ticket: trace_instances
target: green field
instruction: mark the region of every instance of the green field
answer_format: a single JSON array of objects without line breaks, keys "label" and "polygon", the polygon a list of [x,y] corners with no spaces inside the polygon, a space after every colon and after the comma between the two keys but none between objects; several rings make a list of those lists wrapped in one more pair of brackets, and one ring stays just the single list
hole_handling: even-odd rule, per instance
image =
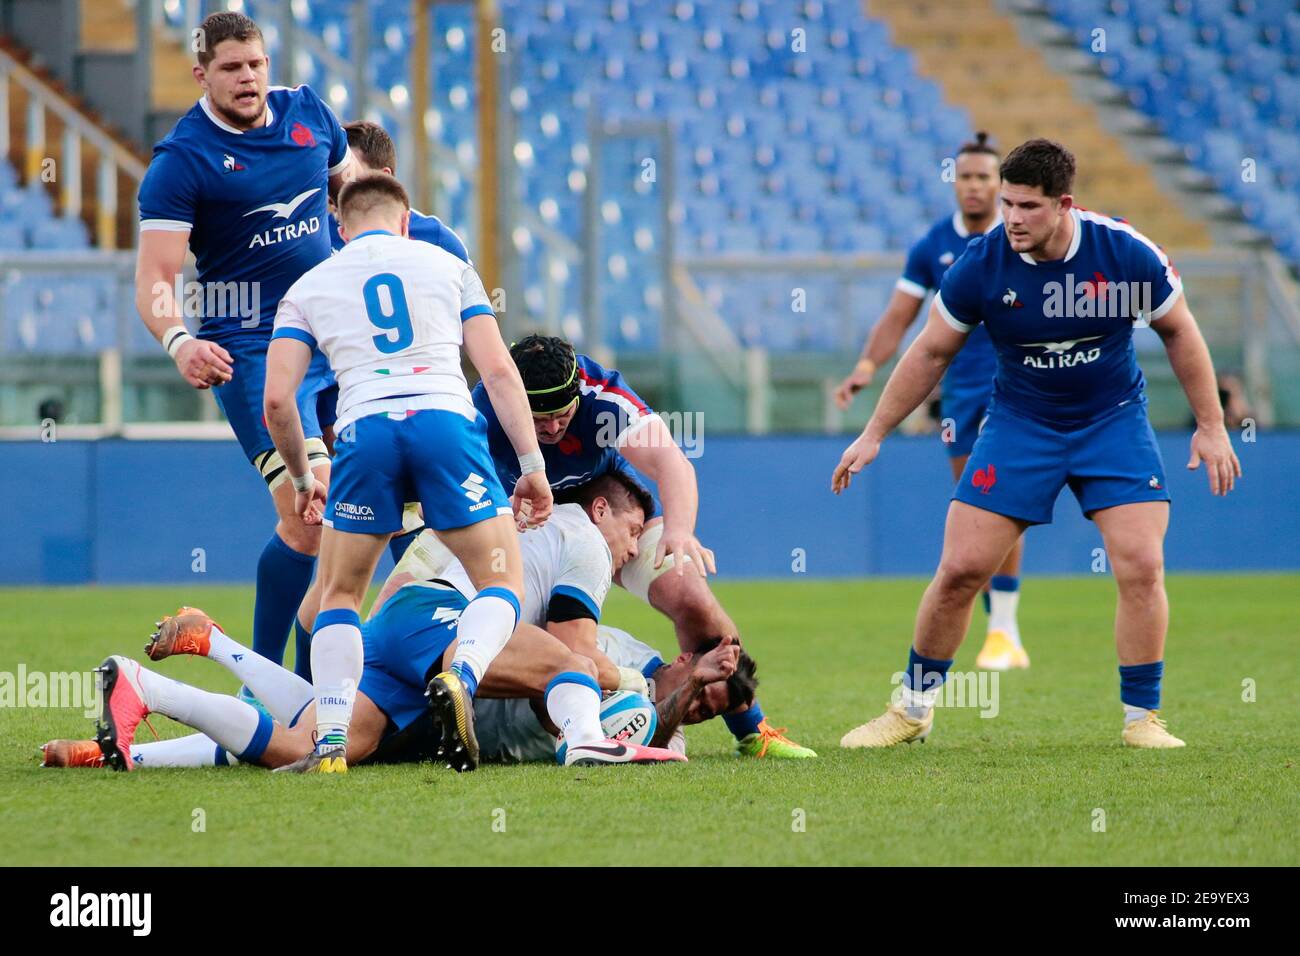
[{"label": "green field", "polygon": [[[1163,713],[1189,747],[1181,751],[1137,752],[1120,746],[1118,688],[1111,634],[1114,593],[1110,579],[1027,579],[1020,617],[1034,668],[1001,679],[998,717],[982,719],[977,709],[940,709],[929,743],[885,752],[840,751],[840,734],[883,709],[893,672],[903,667],[921,580],[726,583],[717,586],[759,663],[762,703],[773,721],[822,754],[817,761],[784,763],[734,759],[722,722],[691,730],[689,765],[571,770],[553,766],[487,767],[462,777],[428,765],[355,769],[346,778],[273,776],[255,768],[111,772],[40,770],[36,747],[49,737],[90,737],[91,724],[78,710],[0,707],[0,844],[7,864],[582,864],[1020,864],[1171,865],[1300,863],[1294,830],[1300,811],[1296,721],[1300,713],[1296,575],[1171,577],[1172,622]],[[183,601],[198,604],[246,640],[252,588],[0,589],[0,672],[86,670],[111,652],[138,655],[154,620]],[[616,588],[604,617],[668,651],[671,632],[653,612]],[[183,681],[234,692],[234,678],[208,661],[174,658],[152,666]],[[958,654],[957,669],[972,667],[979,641],[971,638]],[[184,733],[177,723],[155,716],[162,737]],[[1255,702],[1242,701],[1245,680],[1254,681]]]}]

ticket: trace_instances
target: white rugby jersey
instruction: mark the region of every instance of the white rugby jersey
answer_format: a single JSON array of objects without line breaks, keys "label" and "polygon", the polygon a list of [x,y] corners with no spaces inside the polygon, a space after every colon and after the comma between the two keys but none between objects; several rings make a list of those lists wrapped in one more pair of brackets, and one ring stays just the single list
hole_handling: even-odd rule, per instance
[{"label": "white rugby jersey", "polygon": [[477,417],[461,367],[462,323],[473,316],[493,313],[486,293],[474,267],[438,246],[375,230],[356,237],[337,253],[303,274],[280,300],[272,338],[295,338],[323,351],[339,383],[337,431],[364,415],[433,408],[456,411],[472,421]]},{"label": "white rugby jersey", "polygon": [[[553,596],[561,594],[577,599],[591,610],[597,620],[612,581],[612,555],[603,537],[579,504],[558,504],[543,527],[524,531],[519,538],[524,568],[524,598],[521,604],[521,621],[545,628],[547,608]],[[453,561],[439,576],[471,598],[476,592],[459,561]]]},{"label": "white rugby jersey", "polygon": [[[543,727],[534,710],[532,701],[523,699],[476,699],[474,704],[475,716],[475,730],[483,759],[504,762],[554,761],[557,740]],[[661,656],[652,648],[621,629],[598,625],[596,646],[617,666],[635,668],[648,677],[663,663]],[[679,727],[669,746],[681,753],[685,753],[685,737]]]}]

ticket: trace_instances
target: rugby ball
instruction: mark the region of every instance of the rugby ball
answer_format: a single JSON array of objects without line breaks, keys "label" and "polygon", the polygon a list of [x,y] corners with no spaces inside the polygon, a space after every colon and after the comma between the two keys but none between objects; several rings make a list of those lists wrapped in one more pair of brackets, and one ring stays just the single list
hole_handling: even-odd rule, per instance
[{"label": "rugby ball", "polygon": [[[648,747],[657,729],[658,719],[654,705],[644,695],[629,691],[617,691],[602,700],[600,714],[602,730],[607,738]],[[557,761],[563,765],[566,749],[565,741],[562,736],[557,741]]]}]

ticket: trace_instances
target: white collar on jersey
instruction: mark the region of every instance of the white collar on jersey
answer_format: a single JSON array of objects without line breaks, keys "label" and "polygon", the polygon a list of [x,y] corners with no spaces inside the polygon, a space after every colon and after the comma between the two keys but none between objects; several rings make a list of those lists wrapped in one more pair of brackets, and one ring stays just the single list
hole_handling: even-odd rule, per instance
[{"label": "white collar on jersey", "polygon": [[[241,134],[245,131],[236,128],[225,122],[216,115],[211,106],[206,93],[198,102],[206,115],[213,124],[226,131],[235,134]],[[274,115],[268,102],[265,108],[265,123],[263,128],[268,127],[274,122]]]},{"label": "white collar on jersey", "polygon": [[[952,226],[959,237],[966,238],[971,234],[965,225],[960,209],[952,215]],[[995,217],[984,234],[986,234],[998,225],[1002,223],[1000,208],[996,212]]]},{"label": "white collar on jersey", "polygon": [[[1075,256],[1080,247],[1082,234],[1082,221],[1077,209],[1072,207],[1070,211],[1073,222],[1074,231],[1071,242],[1063,261],[1068,261]],[[1030,254],[1021,252],[1019,257],[1025,262],[1031,265],[1040,265],[1039,261],[1033,258]]]}]

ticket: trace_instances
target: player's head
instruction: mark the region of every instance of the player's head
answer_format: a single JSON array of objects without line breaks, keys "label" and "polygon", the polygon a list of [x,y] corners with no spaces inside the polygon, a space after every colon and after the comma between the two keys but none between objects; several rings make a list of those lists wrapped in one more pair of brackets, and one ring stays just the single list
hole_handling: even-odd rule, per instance
[{"label": "player's head", "polygon": [[955,165],[955,189],[959,207],[963,215],[976,219],[991,218],[996,212],[1001,179],[999,171],[1000,154],[989,142],[989,133],[979,130],[974,139],[963,144],[957,153]]},{"label": "player's head", "polygon": [[[735,672],[729,678],[708,684],[692,704],[683,720],[684,724],[696,724],[750,705],[755,698],[758,681],[755,661],[741,648]],[[657,700],[664,700],[681,686],[690,676],[698,659],[718,646],[720,639],[712,638],[701,643],[694,652],[681,654],[653,674]]]},{"label": "player's head", "polygon": [[579,503],[601,533],[610,549],[616,571],[637,556],[639,538],[653,511],[653,501],[648,492],[633,480],[618,472],[610,472],[577,486],[559,491],[555,496],[556,503]]},{"label": "player's head", "polygon": [[206,95],[211,109],[228,124],[242,130],[259,124],[265,112],[269,73],[269,61],[260,29],[252,19],[239,13],[221,12],[209,15],[200,24],[197,35],[197,64],[193,69],[193,75]]},{"label": "player's head", "polygon": [[579,379],[576,354],[573,346],[562,338],[533,334],[512,345],[510,352],[519,370],[528,395],[538,441],[544,444],[557,444],[562,439],[578,408],[579,394]]},{"label": "player's head", "polygon": [[380,124],[369,121],[356,121],[344,124],[350,150],[359,167],[358,172],[379,172],[394,175],[396,167],[396,152],[393,140]]},{"label": "player's head", "polygon": [[1064,145],[1039,137],[1016,146],[1001,164],[1001,209],[1008,241],[1015,252],[1033,255],[1043,251],[1063,226],[1073,204],[1072,190],[1076,168],[1074,156]]},{"label": "player's head", "polygon": [[410,211],[409,198],[403,186],[392,176],[382,173],[365,173],[345,184],[339,192],[338,201],[339,232],[345,242],[367,231],[382,230],[404,236],[408,235]]}]

